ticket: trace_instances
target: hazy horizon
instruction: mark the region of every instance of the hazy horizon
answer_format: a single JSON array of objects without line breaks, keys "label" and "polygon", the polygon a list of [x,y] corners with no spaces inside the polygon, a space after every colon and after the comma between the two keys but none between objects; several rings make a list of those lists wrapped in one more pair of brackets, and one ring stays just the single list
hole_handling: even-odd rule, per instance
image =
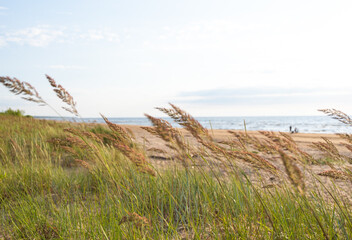
[{"label": "hazy horizon", "polygon": [[[59,109],[62,105],[53,92],[45,77],[46,73],[67,89],[77,102],[77,108],[83,117],[99,117],[99,113],[114,117],[142,117],[146,113],[157,116],[163,116],[154,107],[166,107],[171,102],[197,117],[208,116],[311,116],[324,115],[316,110],[324,108],[335,108],[352,114],[352,107],[349,103],[352,99],[352,33],[349,29],[352,21],[352,1],[346,1],[234,1],[133,1],[96,1],[90,0],[64,1],[42,1],[0,0],[0,76],[10,76],[31,83],[46,100],[64,115],[70,115]],[[38,116],[56,116],[50,108],[37,106],[14,95],[1,85],[0,90],[0,111],[10,108],[24,110],[26,114]]]},{"label": "hazy horizon", "polygon": [[[208,129],[245,130],[251,131],[264,131],[285,132],[289,132],[291,125],[291,130],[296,129],[301,133],[351,133],[352,131],[350,127],[328,116],[324,115],[325,116],[237,116],[215,117],[201,117],[193,116],[202,126]],[[152,122],[146,117],[116,117],[107,116],[110,122],[120,125],[152,126]],[[39,119],[62,121],[70,121],[77,122],[105,124],[104,119],[100,117],[94,118],[85,118],[81,119],[75,118],[73,119],[69,117],[65,118],[42,116],[43,117],[34,116]],[[171,118],[167,116],[163,116],[162,118],[168,121],[175,128],[182,127]]]}]

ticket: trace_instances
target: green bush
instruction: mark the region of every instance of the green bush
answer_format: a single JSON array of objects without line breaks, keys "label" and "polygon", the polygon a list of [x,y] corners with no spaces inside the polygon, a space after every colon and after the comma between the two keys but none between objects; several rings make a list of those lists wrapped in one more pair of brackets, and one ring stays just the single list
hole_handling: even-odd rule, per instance
[{"label": "green bush", "polygon": [[24,116],[24,112],[23,110],[19,110],[18,108],[18,110],[14,110],[10,108],[9,109],[3,112],[0,112],[1,115],[5,115],[16,116]]}]

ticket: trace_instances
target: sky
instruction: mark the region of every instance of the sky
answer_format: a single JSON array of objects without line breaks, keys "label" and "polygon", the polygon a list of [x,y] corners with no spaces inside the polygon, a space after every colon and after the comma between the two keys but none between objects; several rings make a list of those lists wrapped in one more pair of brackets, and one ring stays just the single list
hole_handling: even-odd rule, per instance
[{"label": "sky", "polygon": [[[195,116],[248,116],[321,115],[316,109],[335,108],[348,113],[352,113],[352,14],[352,1],[299,0],[293,1],[253,0],[247,1],[231,0],[180,0],[176,1],[160,0],[110,0],[77,0],[73,1],[63,0],[0,0],[0,76],[16,77],[33,85],[44,99],[64,115],[70,115],[59,108],[63,105],[55,95],[45,77],[46,73],[67,89],[77,103],[77,109],[83,117],[98,117],[100,112],[109,117],[142,117],[144,113],[162,116],[154,107],[167,107],[169,103],[173,103]],[[56,116],[52,109],[22,100],[0,84],[0,111],[10,108],[24,110],[27,114],[41,116]]]}]

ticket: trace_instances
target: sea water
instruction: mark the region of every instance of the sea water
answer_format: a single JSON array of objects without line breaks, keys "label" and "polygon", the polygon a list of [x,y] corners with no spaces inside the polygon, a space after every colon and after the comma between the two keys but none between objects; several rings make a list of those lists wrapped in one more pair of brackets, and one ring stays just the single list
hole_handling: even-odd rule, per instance
[{"label": "sea water", "polygon": [[[196,117],[197,120],[205,127],[209,129],[227,129],[242,130],[246,127],[247,130],[256,130],[277,131],[288,132],[290,125],[293,129],[297,128],[299,132],[304,133],[352,133],[352,126],[348,126],[338,121],[327,116],[262,116],[254,117],[252,116],[248,117],[245,116],[241,117]],[[117,118],[109,117],[109,121],[117,124],[126,125],[124,124],[133,125],[151,126],[150,121],[146,118]],[[79,119],[67,118],[64,120],[91,122],[104,123],[103,118],[85,118]],[[54,117],[36,117],[36,118],[56,120],[63,120],[62,118]],[[169,118],[163,118],[171,123],[175,128],[180,126]]]}]

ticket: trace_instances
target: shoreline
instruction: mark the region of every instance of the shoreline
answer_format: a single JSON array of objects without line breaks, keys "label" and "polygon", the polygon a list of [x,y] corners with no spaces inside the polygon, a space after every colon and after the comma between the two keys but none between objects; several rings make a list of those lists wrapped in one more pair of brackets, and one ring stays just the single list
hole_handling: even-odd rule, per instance
[{"label": "shoreline", "polygon": [[[244,130],[245,128],[250,131],[257,131],[261,130],[266,131],[274,131],[289,132],[289,127],[292,126],[293,131],[296,127],[300,133],[334,134],[337,133],[352,133],[352,129],[342,123],[328,117],[302,117],[296,116],[292,121],[273,117],[263,118],[258,117],[249,121],[246,120],[246,124],[245,126],[243,120],[240,121],[236,118],[227,120],[219,118],[212,120],[196,119],[202,126],[208,129],[221,130]],[[146,118],[133,118],[129,119],[125,118],[107,118],[113,123],[123,126],[151,126],[150,121]],[[39,118],[35,119],[39,119],[57,121],[72,122],[94,124],[104,123],[103,118],[91,119],[88,118],[76,119],[69,118],[65,119],[49,118],[51,119]],[[161,118],[168,121],[175,128],[181,127],[172,120],[166,117],[167,118]]]},{"label": "shoreline", "polygon": [[[326,133],[295,133],[291,134],[287,132],[285,133],[290,135],[300,148],[304,150],[312,153],[317,152],[311,147],[312,143],[320,142],[324,142],[324,138],[326,138],[332,142],[338,149],[342,153],[350,155],[350,151],[343,146],[347,141],[343,139],[336,134]],[[161,146],[165,144],[160,138],[149,133],[145,130],[141,128],[144,126],[134,125],[119,125],[130,130],[131,130],[136,138],[137,142],[144,143],[147,138],[150,144],[160,148]],[[229,133],[229,130],[218,129],[208,130],[209,134],[213,137],[214,141],[219,142],[237,138],[233,134]],[[178,128],[187,140],[195,143],[197,142],[192,136],[189,132],[182,128]],[[247,131],[247,134],[250,136],[256,137],[260,139],[264,139],[266,137],[258,131]],[[230,131],[244,133],[244,130],[232,130]],[[273,133],[279,133],[278,131]]]}]

